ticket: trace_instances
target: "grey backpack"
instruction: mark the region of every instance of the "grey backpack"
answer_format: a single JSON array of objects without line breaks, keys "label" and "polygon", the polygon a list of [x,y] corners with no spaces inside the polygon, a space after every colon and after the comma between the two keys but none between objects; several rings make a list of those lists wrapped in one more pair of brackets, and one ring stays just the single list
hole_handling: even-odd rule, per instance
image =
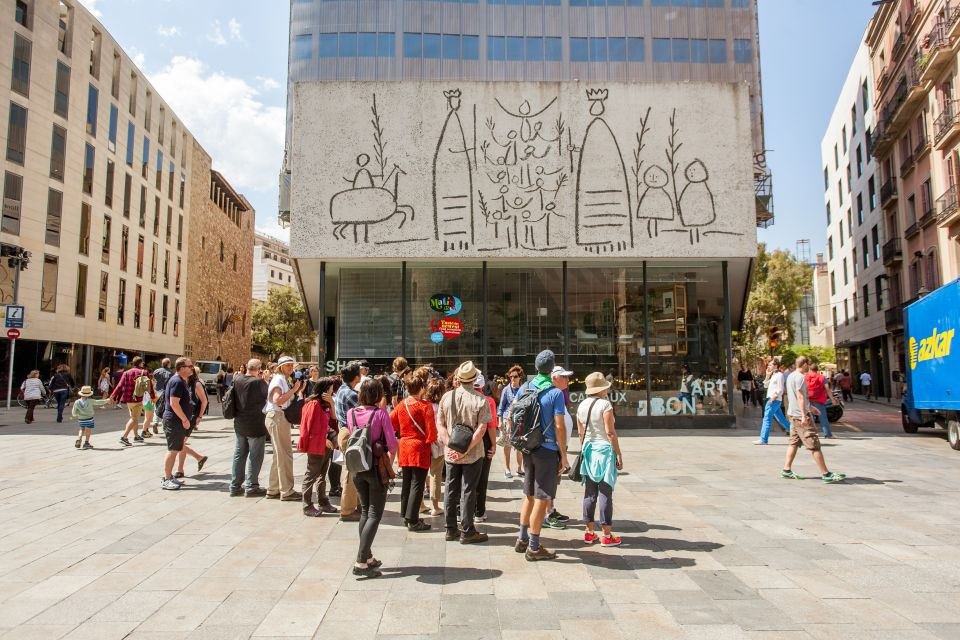
[{"label": "grey backpack", "polygon": [[370,439],[370,425],[376,412],[372,411],[367,423],[363,428],[357,426],[355,412],[348,413],[348,423],[353,417],[354,429],[347,442],[347,446],[344,452],[344,462],[347,469],[350,473],[355,474],[370,470],[372,466],[372,449]]}]

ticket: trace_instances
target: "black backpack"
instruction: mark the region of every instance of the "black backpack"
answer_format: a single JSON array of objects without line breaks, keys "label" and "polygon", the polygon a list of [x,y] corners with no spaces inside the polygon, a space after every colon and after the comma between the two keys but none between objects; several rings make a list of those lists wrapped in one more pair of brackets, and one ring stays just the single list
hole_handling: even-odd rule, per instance
[{"label": "black backpack", "polygon": [[541,394],[548,390],[537,392],[528,385],[526,392],[516,398],[509,410],[509,416],[511,421],[510,442],[512,447],[524,454],[529,454],[540,447],[543,441],[543,432],[540,419],[541,413],[541,406],[539,400]]},{"label": "black backpack", "polygon": [[223,397],[221,405],[222,405],[222,414],[225,419],[234,419],[236,415],[235,388],[231,385],[227,390]]},{"label": "black backpack", "polygon": [[302,420],[302,413],[305,402],[302,396],[294,396],[291,400],[287,408],[283,409],[283,412],[286,419],[291,425],[299,425]]}]

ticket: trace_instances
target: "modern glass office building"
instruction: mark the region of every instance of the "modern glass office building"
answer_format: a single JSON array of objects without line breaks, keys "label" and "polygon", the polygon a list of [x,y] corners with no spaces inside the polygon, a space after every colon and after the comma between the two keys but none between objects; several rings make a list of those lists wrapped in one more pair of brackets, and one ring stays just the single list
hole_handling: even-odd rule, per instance
[{"label": "modern glass office building", "polygon": [[[764,159],[755,0],[579,0],[446,2],[292,0],[289,52],[288,148],[281,180],[281,219],[291,224],[291,250],[311,318],[320,336],[322,358],[334,363],[360,357],[385,366],[396,354],[446,370],[469,358],[489,373],[501,374],[515,362],[531,371],[534,354],[552,348],[580,380],[596,369],[615,379],[614,406],[626,424],[714,426],[732,423],[729,332],[740,324],[755,247],[755,226],[770,219],[768,197],[758,197],[757,185],[768,184]],[[679,397],[682,367],[687,366],[698,381],[691,398]]]}]

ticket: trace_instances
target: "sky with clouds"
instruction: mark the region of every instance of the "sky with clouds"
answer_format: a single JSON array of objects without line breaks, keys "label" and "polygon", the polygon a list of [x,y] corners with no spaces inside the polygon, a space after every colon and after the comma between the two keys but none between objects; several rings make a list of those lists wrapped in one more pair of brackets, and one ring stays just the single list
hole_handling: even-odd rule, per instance
[{"label": "sky with clouds", "polygon": [[285,239],[288,233],[277,225],[278,176],[283,156],[289,10],[288,0],[79,0],[93,11],[212,157],[214,168],[223,173],[235,188],[242,192],[256,209],[257,229]]}]

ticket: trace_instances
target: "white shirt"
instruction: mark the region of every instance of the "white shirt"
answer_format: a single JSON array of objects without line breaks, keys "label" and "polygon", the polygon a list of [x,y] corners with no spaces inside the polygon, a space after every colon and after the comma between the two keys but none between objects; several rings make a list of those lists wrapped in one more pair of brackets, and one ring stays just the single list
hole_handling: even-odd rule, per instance
[{"label": "white shirt", "polygon": [[25,400],[38,400],[42,399],[44,391],[43,385],[39,378],[26,378],[21,385]]},{"label": "white shirt", "polygon": [[862,385],[870,385],[872,382],[872,378],[870,374],[865,372],[860,375],[860,381]]},{"label": "white shirt", "polygon": [[782,372],[776,371],[771,377],[767,389],[767,398],[771,400],[775,396],[782,401],[783,397],[783,391],[784,377]]},{"label": "white shirt", "polygon": [[275,374],[271,380],[268,387],[268,394],[266,404],[263,411],[266,413],[270,411],[286,409],[290,404],[292,398],[287,400],[283,405],[277,405],[272,401],[274,389],[280,389],[280,395],[288,393],[290,389],[289,385],[285,377],[281,374]]},{"label": "white shirt", "polygon": [[[597,442],[609,442],[604,423],[604,414],[609,411],[613,411],[613,406],[610,401],[604,398],[590,398],[588,397],[579,404],[577,411],[577,418],[580,423],[584,424],[586,431],[584,441]],[[591,405],[593,405],[592,411],[590,411]],[[588,412],[590,415],[588,424]]]}]

